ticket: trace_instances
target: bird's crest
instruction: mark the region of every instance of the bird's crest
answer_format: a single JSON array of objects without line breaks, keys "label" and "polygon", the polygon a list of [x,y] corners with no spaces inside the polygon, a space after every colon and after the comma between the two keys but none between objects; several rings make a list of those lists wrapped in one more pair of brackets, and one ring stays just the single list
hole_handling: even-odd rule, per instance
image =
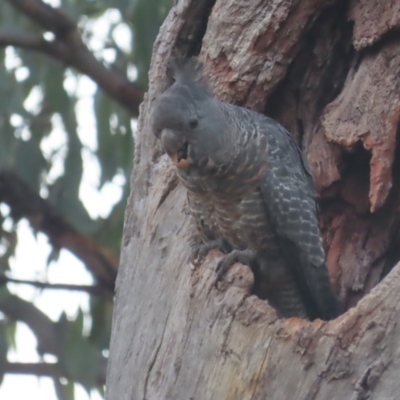
[{"label": "bird's crest", "polygon": [[179,57],[175,57],[170,60],[167,66],[167,76],[171,78],[176,83],[191,87],[194,90],[200,94],[201,93],[209,95],[212,95],[211,90],[204,75],[204,70],[202,62],[198,58],[194,57],[190,58]]}]

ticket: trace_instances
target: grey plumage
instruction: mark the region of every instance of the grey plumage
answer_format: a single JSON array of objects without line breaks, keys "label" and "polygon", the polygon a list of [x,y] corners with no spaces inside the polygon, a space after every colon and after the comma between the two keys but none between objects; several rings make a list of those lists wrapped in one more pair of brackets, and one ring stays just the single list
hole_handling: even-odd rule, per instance
[{"label": "grey plumage", "polygon": [[254,292],[261,297],[267,299],[282,317],[297,316],[301,317],[331,319],[338,315],[338,303],[330,283],[318,224],[314,188],[309,170],[300,150],[287,131],[275,121],[261,114],[219,101],[211,96],[211,92],[203,78],[200,64],[193,59],[185,62],[177,61],[171,66],[171,73],[175,81],[157,100],[152,116],[153,130],[177,168],[179,178],[187,189],[189,203],[197,229],[194,238],[194,260],[200,261],[211,247],[218,247],[225,252],[233,251],[218,265],[218,277],[222,276],[235,261],[247,263],[253,270],[255,277]]}]

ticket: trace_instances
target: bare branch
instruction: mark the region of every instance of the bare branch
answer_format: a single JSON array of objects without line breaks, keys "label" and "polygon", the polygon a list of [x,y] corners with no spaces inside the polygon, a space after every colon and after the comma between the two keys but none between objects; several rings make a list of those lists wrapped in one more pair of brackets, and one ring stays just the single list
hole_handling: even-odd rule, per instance
[{"label": "bare branch", "polygon": [[[52,354],[58,357],[63,353],[60,347],[60,332],[57,328],[57,325],[50,318],[31,303],[16,296],[8,293],[2,293],[0,297],[0,310],[10,318],[16,320],[26,323],[32,331],[37,339],[38,343],[38,353],[43,354],[47,353]],[[65,372],[61,373],[62,369],[60,364],[35,363],[31,364],[7,363],[4,369],[5,373],[12,373],[29,374],[49,376],[66,376]],[[107,359],[98,351],[96,355],[96,372],[98,384],[104,384],[107,364]]]},{"label": "bare branch", "polygon": [[37,23],[45,30],[49,30],[55,34],[56,38],[54,41],[47,41],[34,35],[30,41],[27,37],[25,32],[18,37],[10,32],[3,32],[3,42],[0,38],[0,45],[4,46],[8,45],[19,46],[26,49],[41,51],[55,58],[59,61],[76,69],[92,78],[101,88],[130,111],[134,116],[138,115],[139,106],[143,98],[144,91],[138,84],[131,82],[122,74],[105,66],[101,61],[97,60],[84,44],[74,22],[69,19],[61,10],[53,8],[39,0],[8,0],[10,3]]},{"label": "bare branch", "polygon": [[45,3],[40,0],[8,0],[11,4],[29,17],[35,21],[45,29],[54,32],[57,37],[61,37],[76,29],[75,23],[66,16],[60,9],[56,9]]},{"label": "bare branch", "polygon": [[[59,378],[63,377],[68,378],[64,372],[63,374],[62,368],[59,364],[45,363],[18,363],[6,362],[3,367],[4,373],[7,374],[19,374],[28,375],[45,376],[55,378]],[[99,368],[96,379],[96,383],[99,385],[105,385],[105,372],[104,368]]]},{"label": "bare branch", "polygon": [[54,284],[46,282],[35,281],[19,279],[12,278],[5,275],[0,275],[0,286],[8,283],[25,284],[37,287],[43,289],[63,290],[76,291],[83,291],[88,293],[92,295],[104,296],[111,295],[110,291],[103,286],[99,285],[83,285],[61,284]]},{"label": "bare branch", "polygon": [[57,338],[57,334],[54,322],[45,314],[33,305],[32,303],[22,299],[17,296],[9,294],[0,295],[0,310],[9,317],[14,320],[22,321],[27,324],[34,334],[38,342],[38,352],[41,354],[48,353],[56,355],[60,353]]},{"label": "bare branch", "polygon": [[29,50],[40,51],[65,63],[68,57],[68,48],[59,41],[49,41],[39,35],[32,33],[13,30],[6,30],[2,29],[0,32],[0,47],[13,46]]},{"label": "bare branch", "polygon": [[55,378],[60,377],[64,377],[60,370],[57,364],[45,363],[16,363],[6,362],[4,366],[4,373],[15,374],[33,375],[42,376],[46,376]]},{"label": "bare branch", "polygon": [[119,260],[118,256],[110,250],[101,246],[93,239],[80,233],[68,222],[60,215],[55,210],[47,201],[43,199],[14,173],[14,172],[0,168],[0,202],[4,202],[10,206],[13,219],[17,220],[23,217],[29,221],[33,229],[42,232],[48,236],[51,243],[55,248],[65,248],[72,252],[75,256],[81,260],[97,279],[113,291]]}]

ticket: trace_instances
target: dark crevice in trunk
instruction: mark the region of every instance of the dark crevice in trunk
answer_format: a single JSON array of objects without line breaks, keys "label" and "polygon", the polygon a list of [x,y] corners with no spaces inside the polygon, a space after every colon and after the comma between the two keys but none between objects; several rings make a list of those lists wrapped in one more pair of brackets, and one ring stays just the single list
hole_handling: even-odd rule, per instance
[{"label": "dark crevice in trunk", "polygon": [[358,301],[371,291],[392,269],[400,259],[400,183],[400,149],[398,145],[400,137],[400,127],[397,133],[397,142],[395,158],[393,165],[393,187],[384,206],[375,213],[371,213],[369,209],[369,187],[371,154],[360,141],[351,151],[343,151],[343,168],[341,172],[341,179],[337,184],[336,197],[322,200],[321,205],[321,226],[325,240],[325,246],[327,253],[332,252],[338,254],[329,269],[337,276],[341,276],[336,286],[340,287],[341,299],[346,310],[356,305]]},{"label": "dark crevice in trunk", "polygon": [[319,17],[315,20],[300,40],[300,50],[288,69],[286,76],[276,88],[269,98],[264,109],[265,113],[283,124],[300,143],[303,139],[302,127],[307,140],[313,133],[314,127],[325,106],[333,100],[341,91],[349,70],[354,51],[351,43],[353,23],[347,20],[347,8],[344,4],[330,7],[323,11]]},{"label": "dark crevice in trunk", "polygon": [[340,185],[340,196],[344,201],[353,206],[353,212],[358,215],[369,214],[369,209],[370,205],[369,201],[370,179],[370,165],[372,154],[364,148],[362,143],[358,142],[350,152],[346,151],[343,151],[342,158],[342,167]]},{"label": "dark crevice in trunk", "polygon": [[179,55],[190,58],[191,57],[199,55],[202,45],[202,41],[206,31],[209,17],[216,0],[208,0],[204,1],[193,1],[193,5],[188,8],[186,15],[182,16],[186,22],[176,41],[175,48]]},{"label": "dark crevice in trunk", "polygon": [[394,215],[391,232],[391,242],[385,258],[380,278],[381,281],[393,268],[400,259],[400,122],[398,125],[396,137],[396,145],[395,156],[392,169],[393,188],[392,189],[388,201],[391,207],[391,215]]}]

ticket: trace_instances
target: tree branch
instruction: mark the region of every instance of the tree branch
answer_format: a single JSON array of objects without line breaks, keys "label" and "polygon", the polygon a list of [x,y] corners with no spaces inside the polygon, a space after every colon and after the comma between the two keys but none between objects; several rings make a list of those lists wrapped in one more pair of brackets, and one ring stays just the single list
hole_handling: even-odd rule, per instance
[{"label": "tree branch", "polygon": [[66,63],[68,58],[68,49],[62,42],[56,41],[50,41],[41,36],[34,33],[12,30],[0,29],[0,47],[12,46],[30,50],[39,51],[55,58],[64,63]]},{"label": "tree branch", "polygon": [[12,374],[24,374],[31,375],[44,376],[56,378],[62,377],[63,375],[58,367],[58,364],[44,363],[16,363],[6,362],[4,366],[4,372]]},{"label": "tree branch", "polygon": [[110,295],[110,291],[103,286],[99,285],[83,285],[61,284],[53,284],[46,282],[35,281],[19,279],[12,278],[5,275],[0,275],[0,286],[8,283],[25,284],[37,287],[43,289],[63,290],[78,291],[83,291],[88,293],[92,295],[97,295],[101,296]]},{"label": "tree branch", "polygon": [[47,201],[43,199],[13,172],[0,167],[0,202],[4,202],[10,206],[13,219],[18,220],[24,217],[28,220],[35,231],[40,231],[47,235],[52,245],[56,248],[65,248],[72,252],[75,256],[81,260],[97,279],[111,290],[113,290],[119,261],[118,256],[110,250],[101,246],[93,239],[80,233],[60,215],[55,210]]},{"label": "tree branch", "polygon": [[[3,367],[5,374],[19,374],[28,375],[45,376],[55,378],[65,377],[68,378],[65,373],[62,372],[62,368],[59,364],[45,363],[16,363],[6,362]],[[96,379],[98,385],[104,385],[106,376],[104,371],[99,370]]]},{"label": "tree branch", "polygon": [[48,41],[41,37],[32,35],[32,39],[28,39],[26,32],[17,36],[11,32],[3,32],[3,40],[0,40],[0,45],[4,46],[11,45],[33,50],[41,51],[55,58],[62,63],[73,67],[92,78],[99,86],[113,98],[129,110],[134,116],[138,115],[139,106],[143,98],[144,91],[138,84],[131,82],[123,75],[119,72],[108,68],[100,61],[95,58],[85,45],[82,40],[75,23],[66,16],[61,10],[53,8],[39,0],[7,0],[14,6],[33,20],[45,30],[53,32],[57,38],[53,41]]},{"label": "tree branch", "polygon": [[[0,292],[0,311],[7,315],[9,318],[26,323],[32,331],[37,339],[38,343],[38,353],[43,354],[48,353],[57,356],[61,363],[57,364],[38,363],[30,364],[7,363],[4,369],[5,373],[14,373],[50,376],[64,376],[68,377],[65,372],[61,375],[59,371],[64,371],[62,367],[63,355],[64,351],[60,347],[60,337],[63,333],[58,328],[57,324],[50,319],[50,318],[31,303],[16,296],[11,294],[8,291],[4,290]],[[96,379],[99,384],[104,384],[105,380],[107,364],[107,359],[102,355],[100,351],[96,352]]]},{"label": "tree branch", "polygon": [[76,29],[75,23],[66,16],[60,9],[56,9],[45,3],[40,0],[8,0],[11,4],[32,19],[38,24],[42,26],[43,28],[56,34],[57,38],[62,38],[70,32]]},{"label": "tree branch", "polygon": [[34,334],[38,342],[38,350],[39,354],[49,353],[57,356],[60,352],[57,339],[57,334],[54,322],[45,314],[31,303],[7,292],[2,290],[0,293],[0,310],[11,319],[21,321],[27,324]]}]

